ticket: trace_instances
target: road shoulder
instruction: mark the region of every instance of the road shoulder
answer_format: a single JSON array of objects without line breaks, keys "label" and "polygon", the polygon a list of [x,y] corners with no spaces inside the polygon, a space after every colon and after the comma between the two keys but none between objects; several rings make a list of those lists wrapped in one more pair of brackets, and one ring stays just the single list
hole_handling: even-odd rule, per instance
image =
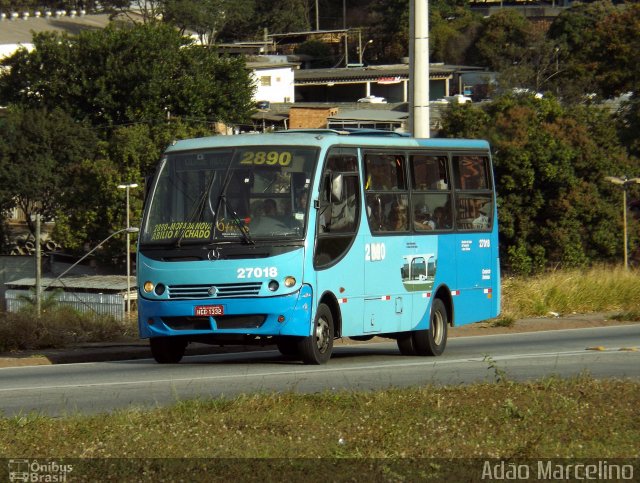
[{"label": "road shoulder", "polygon": [[[0,353],[0,368],[87,362],[102,362],[151,358],[147,340],[131,340],[122,342],[84,344],[63,349],[48,349]],[[453,328],[449,330],[449,338],[463,337],[572,329],[621,325],[632,323],[609,319],[611,314],[595,313],[593,314],[571,314],[567,316],[530,318],[517,320],[511,326],[505,327],[497,326],[495,321],[482,322]],[[191,344],[187,350],[187,355],[211,354],[260,350],[275,346],[211,346],[199,344]],[[336,342],[336,345],[363,343],[368,342],[356,342],[349,339],[343,339]],[[375,338],[369,342],[383,341],[389,339]]]}]

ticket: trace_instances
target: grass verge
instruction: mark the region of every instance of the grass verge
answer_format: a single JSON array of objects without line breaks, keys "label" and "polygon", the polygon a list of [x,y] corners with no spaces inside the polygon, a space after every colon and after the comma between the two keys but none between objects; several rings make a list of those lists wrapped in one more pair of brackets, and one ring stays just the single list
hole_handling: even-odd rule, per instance
[{"label": "grass verge", "polygon": [[200,400],[181,402],[172,407],[150,410],[129,410],[95,416],[75,416],[58,419],[34,415],[0,418],[0,456],[5,457],[60,458],[301,458],[569,458],[640,458],[640,420],[637,416],[637,403],[640,399],[640,383],[581,377],[569,380],[550,379],[529,383],[502,382],[495,384],[484,383],[461,387],[426,387],[362,393],[344,392],[303,395],[293,393],[249,395],[231,399]]},{"label": "grass verge", "polygon": [[559,314],[607,312],[633,313],[640,314],[640,270],[626,270],[622,267],[610,267],[606,266],[580,270],[569,270],[555,271],[532,277],[504,277],[502,281],[502,317],[514,319],[536,316],[545,316],[552,312]]}]

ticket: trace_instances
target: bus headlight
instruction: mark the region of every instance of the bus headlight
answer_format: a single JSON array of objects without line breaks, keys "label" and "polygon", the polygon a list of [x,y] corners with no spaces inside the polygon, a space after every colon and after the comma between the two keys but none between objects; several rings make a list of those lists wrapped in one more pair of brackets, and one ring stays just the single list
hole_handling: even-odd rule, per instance
[{"label": "bus headlight", "polygon": [[160,283],[156,285],[155,290],[154,290],[156,295],[160,296],[165,293],[166,288],[167,287],[163,284]]},{"label": "bus headlight", "polygon": [[143,290],[147,293],[151,293],[152,292],[154,288],[154,284],[150,281],[146,281],[143,286]]},{"label": "bus headlight", "polygon": [[268,285],[268,289],[273,292],[277,291],[279,287],[279,283],[275,280],[271,280]]},{"label": "bus headlight", "polygon": [[293,287],[296,283],[296,279],[292,276],[287,276],[284,281],[285,286],[291,288],[289,287]]}]

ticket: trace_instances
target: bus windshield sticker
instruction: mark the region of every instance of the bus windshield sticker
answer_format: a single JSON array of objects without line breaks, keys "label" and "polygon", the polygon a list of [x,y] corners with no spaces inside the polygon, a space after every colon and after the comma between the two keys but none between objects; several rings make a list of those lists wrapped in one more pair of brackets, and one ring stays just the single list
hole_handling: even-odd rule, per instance
[{"label": "bus windshield sticker", "polygon": [[212,223],[208,222],[174,222],[170,223],[165,223],[157,224],[153,227],[151,239],[152,241],[172,239],[182,232],[183,234],[183,239],[208,239],[211,234]]}]

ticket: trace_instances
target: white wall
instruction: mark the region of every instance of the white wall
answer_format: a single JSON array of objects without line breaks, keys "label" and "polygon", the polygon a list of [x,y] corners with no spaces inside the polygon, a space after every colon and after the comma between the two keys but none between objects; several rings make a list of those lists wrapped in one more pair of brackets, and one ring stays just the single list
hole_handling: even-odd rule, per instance
[{"label": "white wall", "polygon": [[254,68],[252,75],[256,89],[254,96],[254,101],[285,102],[294,102],[294,75],[293,70],[290,66],[282,67],[275,67],[269,68]]},{"label": "white wall", "polygon": [[26,43],[22,44],[0,44],[0,59],[11,56],[13,54],[21,47],[25,47],[28,51],[32,51],[34,49],[34,45],[30,43]]}]

